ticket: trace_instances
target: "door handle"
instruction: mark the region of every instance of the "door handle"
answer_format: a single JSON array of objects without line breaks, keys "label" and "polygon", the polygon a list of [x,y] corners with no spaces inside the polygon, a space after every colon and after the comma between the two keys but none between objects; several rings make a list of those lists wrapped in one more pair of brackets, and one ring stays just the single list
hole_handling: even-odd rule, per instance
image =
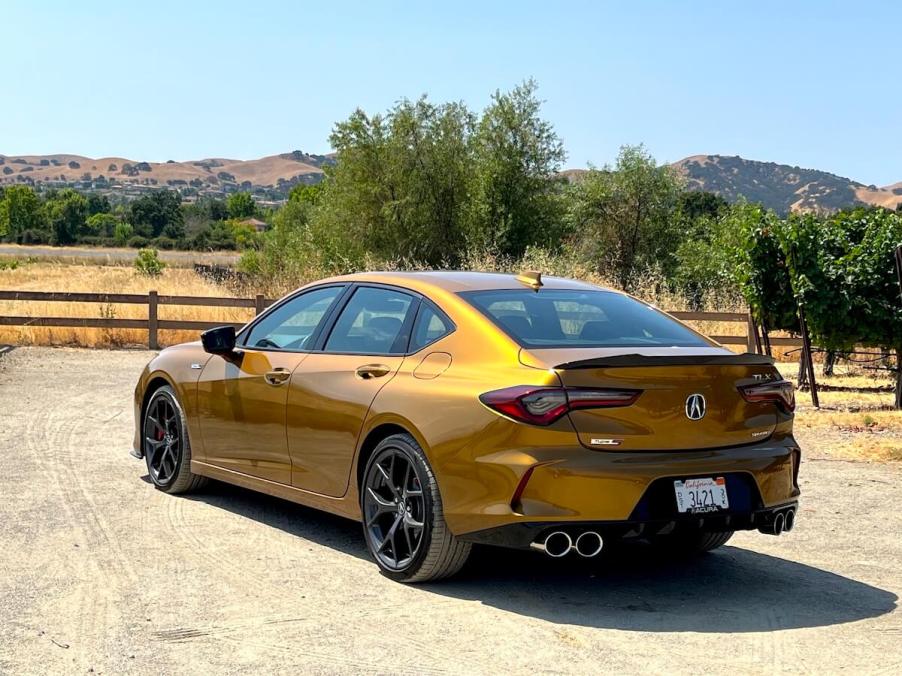
[{"label": "door handle", "polygon": [[386,375],[392,370],[389,366],[382,364],[368,364],[358,367],[356,370],[356,376],[364,380],[381,377]]},{"label": "door handle", "polygon": [[278,386],[290,379],[291,371],[285,368],[279,367],[268,372],[264,375],[264,379],[268,385]]}]

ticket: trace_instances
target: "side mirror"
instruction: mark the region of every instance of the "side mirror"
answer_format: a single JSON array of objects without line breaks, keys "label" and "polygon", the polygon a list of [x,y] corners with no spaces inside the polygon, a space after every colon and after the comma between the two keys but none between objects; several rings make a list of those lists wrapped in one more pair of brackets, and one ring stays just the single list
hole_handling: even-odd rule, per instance
[{"label": "side mirror", "polygon": [[213,354],[224,355],[233,352],[236,344],[236,334],[234,326],[223,326],[207,330],[201,334],[201,339],[204,350],[209,353]]}]

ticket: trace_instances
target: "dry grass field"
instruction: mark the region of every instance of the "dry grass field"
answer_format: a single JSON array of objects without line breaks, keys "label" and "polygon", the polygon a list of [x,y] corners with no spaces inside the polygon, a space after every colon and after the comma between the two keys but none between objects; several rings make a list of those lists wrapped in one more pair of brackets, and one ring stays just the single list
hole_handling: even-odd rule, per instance
[{"label": "dry grass field", "polygon": [[[193,270],[168,266],[159,277],[153,278],[139,275],[134,268],[109,265],[50,263],[27,263],[14,269],[0,269],[0,290],[15,290],[144,294],[155,289],[159,294],[220,297],[234,296],[227,288],[214,284],[195,274]],[[136,329],[113,329],[38,327],[0,327],[0,342],[16,345],[73,345],[89,347],[124,347],[146,345],[148,332]],[[142,305],[57,302],[36,302],[0,301],[0,315],[141,319],[147,319],[147,307]],[[159,306],[159,319],[243,322],[253,317],[253,310],[243,308],[217,308],[197,306]],[[160,331],[160,344],[167,345],[198,339],[197,331]]]}]

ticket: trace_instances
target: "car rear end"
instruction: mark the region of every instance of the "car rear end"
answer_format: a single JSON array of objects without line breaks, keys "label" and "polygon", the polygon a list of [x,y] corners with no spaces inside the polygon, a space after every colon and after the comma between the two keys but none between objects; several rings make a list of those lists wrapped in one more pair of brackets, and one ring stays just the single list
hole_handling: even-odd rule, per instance
[{"label": "car rear end", "polygon": [[[681,533],[724,533],[751,528],[775,535],[793,528],[797,506],[800,450],[792,435],[794,400],[791,384],[782,379],[770,358],[758,355],[735,355],[654,308],[622,294],[591,288],[478,290],[460,295],[518,344],[522,384],[487,390],[479,396],[481,404],[511,425],[534,431],[535,446],[511,449],[520,455],[488,455],[502,465],[516,457],[515,482],[509,485],[511,514],[507,522],[465,533],[469,540],[520,547],[545,548],[556,554],[581,542],[580,554],[591,555],[609,538],[651,538]],[[517,434],[518,444],[530,437],[529,431]],[[552,438],[541,434],[544,429],[560,433]],[[524,468],[523,453],[531,460]]]}]

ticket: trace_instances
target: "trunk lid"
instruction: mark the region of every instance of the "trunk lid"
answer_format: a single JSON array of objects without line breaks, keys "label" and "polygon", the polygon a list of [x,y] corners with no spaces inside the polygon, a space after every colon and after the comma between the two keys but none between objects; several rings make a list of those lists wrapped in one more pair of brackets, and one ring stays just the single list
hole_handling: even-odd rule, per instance
[{"label": "trunk lid", "polygon": [[555,370],[564,386],[586,388],[625,388],[643,391],[634,404],[625,407],[573,410],[568,414],[584,446],[598,450],[627,451],[695,450],[749,444],[764,440],[772,434],[778,421],[778,413],[774,404],[747,402],[737,388],[780,378],[771,359],[761,355],[736,355],[725,348],[638,348],[521,350],[520,360],[524,365]]}]

